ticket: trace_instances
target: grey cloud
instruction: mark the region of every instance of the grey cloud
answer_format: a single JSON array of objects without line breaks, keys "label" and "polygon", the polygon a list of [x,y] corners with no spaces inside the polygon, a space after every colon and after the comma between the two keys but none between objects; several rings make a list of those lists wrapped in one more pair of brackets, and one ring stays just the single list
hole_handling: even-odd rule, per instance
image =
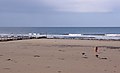
[{"label": "grey cloud", "polygon": [[39,13],[44,12],[42,13],[48,12],[52,12],[52,8],[50,7],[48,7],[44,5],[41,3],[37,3],[37,0],[19,0],[21,1],[15,0],[0,0],[0,12],[12,12],[25,13]]},{"label": "grey cloud", "polygon": [[64,12],[79,12],[77,13],[84,12],[115,12],[118,8],[119,6],[120,8],[120,1],[118,0],[41,0],[41,2],[43,2],[45,4],[50,6],[54,8],[55,10],[61,12],[59,11]]}]

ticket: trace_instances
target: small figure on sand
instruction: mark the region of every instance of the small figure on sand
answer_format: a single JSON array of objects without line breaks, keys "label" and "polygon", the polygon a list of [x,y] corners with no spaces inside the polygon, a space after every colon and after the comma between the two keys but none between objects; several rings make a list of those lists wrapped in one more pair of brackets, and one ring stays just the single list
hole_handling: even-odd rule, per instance
[{"label": "small figure on sand", "polygon": [[98,49],[99,51],[98,47],[95,47],[94,50],[96,58],[103,59],[107,60],[106,59],[108,58],[104,57],[99,57],[99,54]]},{"label": "small figure on sand", "polygon": [[95,47],[94,50],[96,52],[98,52],[98,47]]}]

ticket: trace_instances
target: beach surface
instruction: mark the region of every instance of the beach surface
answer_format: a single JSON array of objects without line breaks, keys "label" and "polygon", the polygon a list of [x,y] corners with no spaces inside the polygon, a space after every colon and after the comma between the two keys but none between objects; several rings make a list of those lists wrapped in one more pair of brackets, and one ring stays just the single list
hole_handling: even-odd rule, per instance
[{"label": "beach surface", "polygon": [[[0,73],[120,73],[120,41],[109,41],[91,40],[81,40],[63,39],[34,39],[30,40],[26,40],[14,41],[4,42],[0,42]],[[94,49],[95,46],[98,46],[98,52],[95,52]]]}]

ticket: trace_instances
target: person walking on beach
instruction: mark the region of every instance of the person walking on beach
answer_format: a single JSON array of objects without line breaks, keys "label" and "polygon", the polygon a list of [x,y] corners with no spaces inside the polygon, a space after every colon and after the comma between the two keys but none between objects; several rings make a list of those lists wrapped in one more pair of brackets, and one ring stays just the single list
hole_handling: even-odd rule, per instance
[{"label": "person walking on beach", "polygon": [[94,50],[97,54],[98,51],[98,47],[95,47]]},{"label": "person walking on beach", "polygon": [[98,47],[96,47],[94,48],[95,56],[98,58],[99,57],[98,52]]}]

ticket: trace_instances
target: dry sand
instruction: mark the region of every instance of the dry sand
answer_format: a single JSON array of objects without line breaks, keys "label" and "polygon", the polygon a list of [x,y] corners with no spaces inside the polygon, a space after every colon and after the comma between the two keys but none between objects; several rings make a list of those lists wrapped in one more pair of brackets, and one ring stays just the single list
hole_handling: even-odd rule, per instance
[{"label": "dry sand", "polygon": [[[0,42],[0,73],[120,73],[120,41],[106,41],[88,40],[76,40],[58,39],[41,39],[37,40],[28,40],[16,41],[4,42]],[[98,54],[97,52],[98,57],[99,58],[97,58],[93,48],[95,46],[99,46]]]}]

